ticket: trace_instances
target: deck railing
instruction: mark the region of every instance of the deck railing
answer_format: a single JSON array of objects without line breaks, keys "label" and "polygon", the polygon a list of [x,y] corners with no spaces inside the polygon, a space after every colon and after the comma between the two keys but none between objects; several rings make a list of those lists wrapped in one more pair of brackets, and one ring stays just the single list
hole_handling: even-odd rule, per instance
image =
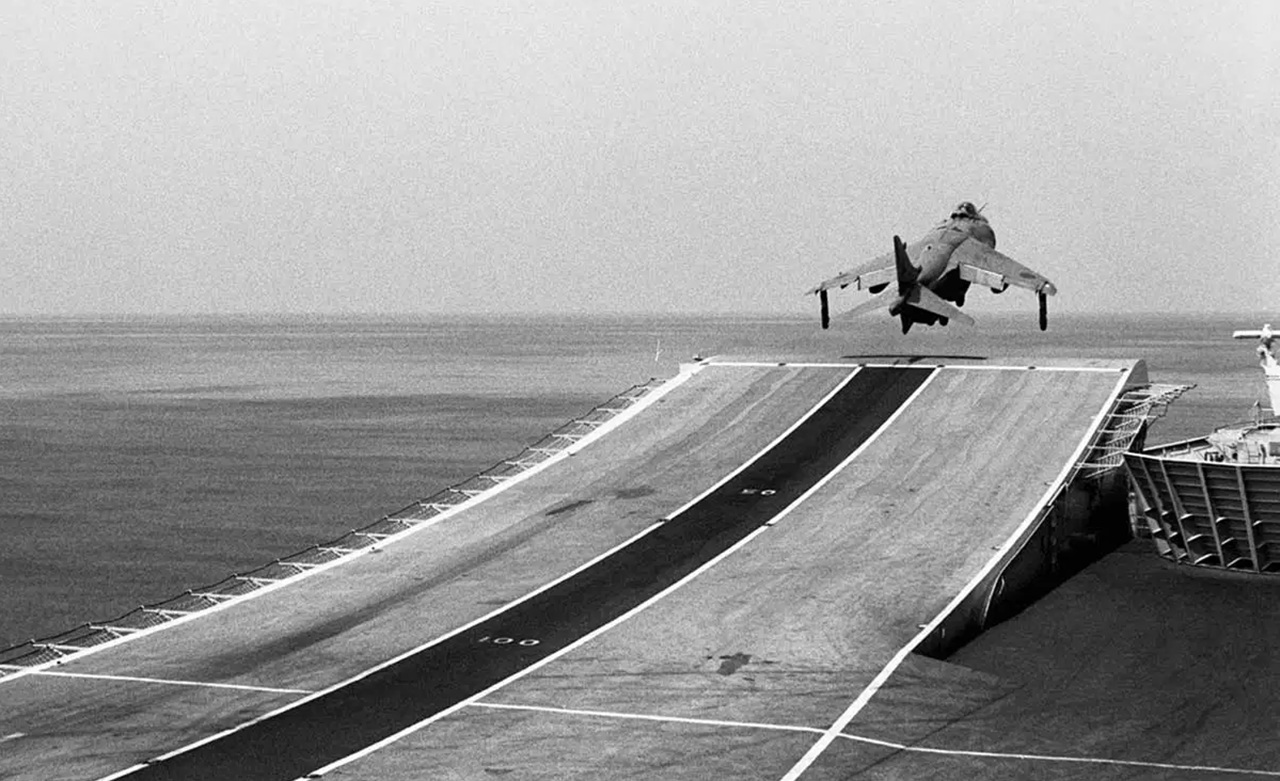
[{"label": "deck railing", "polygon": [[1159,418],[1166,412],[1168,405],[1194,386],[1189,385],[1152,384],[1126,391],[1121,395],[1093,441],[1083,455],[1079,465],[1083,476],[1088,479],[1097,478],[1121,468],[1124,464],[1124,455],[1149,421]]}]

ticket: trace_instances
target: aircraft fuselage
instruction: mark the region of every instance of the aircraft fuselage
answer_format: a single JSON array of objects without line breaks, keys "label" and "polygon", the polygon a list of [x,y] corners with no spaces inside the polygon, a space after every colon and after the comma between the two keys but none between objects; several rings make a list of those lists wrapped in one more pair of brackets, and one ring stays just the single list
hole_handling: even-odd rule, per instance
[{"label": "aircraft fuselage", "polygon": [[[961,243],[972,237],[993,248],[995,244],[994,232],[987,223],[973,220],[953,218],[932,230],[923,237],[905,248],[911,263],[920,269],[918,282],[931,290],[943,299],[963,306],[971,283],[961,278],[957,269],[948,270],[952,254]],[[931,325],[945,320],[937,315],[914,307],[907,307],[907,313],[911,321]]]}]

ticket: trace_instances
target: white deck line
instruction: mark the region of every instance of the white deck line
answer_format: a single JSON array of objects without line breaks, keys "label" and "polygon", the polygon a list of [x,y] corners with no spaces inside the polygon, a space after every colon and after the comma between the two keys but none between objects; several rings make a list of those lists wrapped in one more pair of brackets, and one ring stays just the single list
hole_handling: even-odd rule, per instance
[{"label": "white deck line", "polygon": [[[909,753],[923,753],[936,755],[1046,762],[1098,764],[1159,769],[1280,777],[1280,771],[1205,765],[1191,765],[1098,757],[1085,757],[1007,752],[994,752],[911,745],[848,733],[840,733],[838,738]],[[471,706],[501,710],[514,710],[576,716],[735,728],[818,734],[824,734],[823,728],[765,723],[628,713],[608,711],[497,703],[475,702]]]},{"label": "white deck line", "polygon": [[[358,752],[314,771],[297,781],[318,777],[361,758],[414,733],[551,663],[643,611],[691,581],[743,547],[760,534],[765,532],[830,480],[875,441],[919,395],[936,374],[931,374],[866,441],[818,482],[771,519],[757,528],[726,550],[665,589],[622,615],[524,669],[478,693]],[[767,446],[700,496],[705,496],[740,472],[767,452],[821,408],[863,368],[854,366],[854,371],[805,414]],[[668,517],[673,517],[694,503],[692,502]]]},{"label": "white deck line", "polygon": [[1128,366],[1088,367],[1028,364],[975,364],[936,362],[923,361],[906,363],[859,362],[853,360],[846,362],[738,361],[712,361],[707,364],[712,366],[754,368],[769,367],[830,368],[847,368],[855,366],[864,366],[870,368],[902,368],[949,369],[991,371],[1041,371],[1107,373],[1123,372],[1127,374],[1131,370]]},{"label": "white deck line", "polygon": [[[967,757],[1046,762],[1089,764],[1150,768],[1155,769],[1275,777],[1280,777],[1280,771],[1205,765],[1191,765],[1135,760],[1125,760],[1101,757],[1077,757],[1065,755],[1052,755],[1006,752],[993,752],[904,745],[897,748],[904,752]],[[842,734],[842,738],[859,739],[852,735]]]},{"label": "white deck line", "polygon": [[[98,781],[113,781],[149,765],[189,751],[301,705],[356,682],[502,613],[528,600],[583,571],[652,532],[693,504],[690,502],[616,546],[567,573],[524,595],[468,623],[333,685],[255,718],[139,764],[98,779]],[[307,774],[306,778],[312,778],[353,761],[418,730],[498,688],[516,680],[569,651],[656,601],[734,550],[735,546],[659,594],[610,623],[530,667],[487,689],[354,754]],[[699,498],[704,497],[739,473],[771,449],[824,405],[852,380],[862,367],[846,367],[853,370],[804,415],[757,453],[701,494]],[[688,372],[683,371],[677,376],[686,379],[702,369],[702,365],[696,365]],[[584,446],[579,442],[574,448]],[[761,526],[756,533],[767,527]]]},{"label": "white deck line", "polygon": [[271,693],[298,694],[311,694],[311,690],[209,682],[116,675],[81,673],[42,670],[34,673],[35,675],[74,678],[157,684],[194,687],[252,691]]},{"label": "white deck line", "polygon": [[191,612],[161,624],[125,634],[110,641],[79,650],[38,665],[23,666],[20,670],[0,676],[0,686],[30,674],[88,656],[107,649],[222,610],[294,583],[303,579],[354,560],[358,556],[374,552],[399,541],[424,528],[432,526],[500,493],[573,455],[633,417],[702,370],[702,365],[683,366],[678,374],[641,397],[635,403],[578,441],[530,468],[432,517],[415,523],[404,530],[363,548],[354,549],[334,560],[320,564],[246,593],[219,600],[217,604],[201,610]]},{"label": "white deck line", "polygon": [[1022,537],[1058,491],[1060,485],[1075,467],[1084,451],[1089,445],[1095,431],[1102,423],[1126,387],[1130,372],[1126,371],[1116,384],[1108,399],[1094,419],[1064,467],[1032,510],[980,570],[955,596],[948,604],[905,645],[899,650],[845,711],[834,721],[819,741],[782,777],[781,781],[796,781],[818,758],[865,706],[912,651],[967,598],[1015,545],[1019,544]]},{"label": "white deck line", "polygon": [[[744,722],[740,721],[630,713],[625,712],[501,703],[475,702],[469,705],[473,707],[500,710],[511,710],[610,719],[646,721],[661,723],[669,723],[793,732],[810,733],[820,735],[824,733],[824,728],[756,722]],[[874,744],[892,747],[898,746],[881,741],[871,740]]]}]

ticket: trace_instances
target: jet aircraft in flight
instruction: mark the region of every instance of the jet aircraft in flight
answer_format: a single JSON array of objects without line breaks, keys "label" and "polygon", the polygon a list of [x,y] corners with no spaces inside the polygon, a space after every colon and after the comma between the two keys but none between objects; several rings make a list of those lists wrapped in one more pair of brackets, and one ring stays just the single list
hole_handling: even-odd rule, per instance
[{"label": "jet aircraft in flight", "polygon": [[904,335],[914,323],[947,325],[951,318],[972,326],[973,319],[959,310],[972,283],[988,287],[995,293],[1001,293],[1012,284],[1036,292],[1039,302],[1039,325],[1041,330],[1047,329],[1047,296],[1056,294],[1056,288],[1048,279],[995,250],[995,235],[986,217],[969,202],[961,202],[949,217],[916,242],[906,246],[898,236],[894,236],[894,250],[851,270],[824,281],[808,293],[820,296],[822,328],[829,328],[828,289],[852,286],[878,295],[843,314],[848,317],[884,307],[900,319]]}]

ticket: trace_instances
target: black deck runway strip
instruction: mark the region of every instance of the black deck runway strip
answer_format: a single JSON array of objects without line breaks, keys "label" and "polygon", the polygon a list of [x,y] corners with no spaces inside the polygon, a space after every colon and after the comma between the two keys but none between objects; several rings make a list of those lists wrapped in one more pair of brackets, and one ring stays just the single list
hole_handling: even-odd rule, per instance
[{"label": "black deck runway strip", "polygon": [[138,770],[129,779],[293,781],[424,720],[516,674],[629,611],[716,557],[781,512],[866,442],[933,372],[932,368],[872,367],[864,368],[804,422],[738,474],[654,531],[553,587],[469,629],[350,684],[200,746]]}]

